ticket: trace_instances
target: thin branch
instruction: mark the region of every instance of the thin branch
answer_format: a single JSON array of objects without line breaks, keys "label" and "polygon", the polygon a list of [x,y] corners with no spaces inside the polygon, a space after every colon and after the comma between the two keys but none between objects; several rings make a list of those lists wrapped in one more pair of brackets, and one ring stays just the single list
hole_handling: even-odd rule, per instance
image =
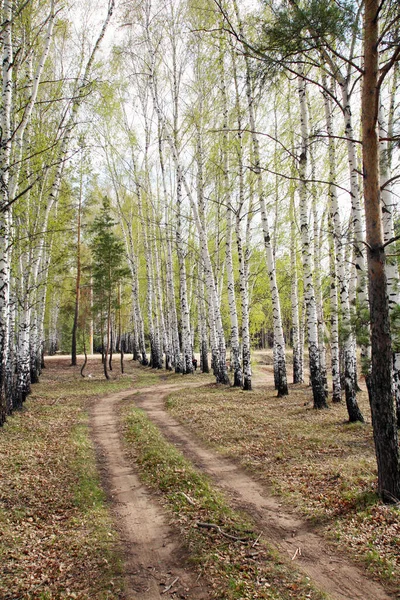
[{"label": "thin branch", "polygon": [[400,58],[400,45],[398,45],[396,49],[394,51],[392,56],[385,64],[380,70],[380,76],[377,83],[377,88],[380,89],[385,78],[388,73],[393,66]]},{"label": "thin branch", "polygon": [[398,175],[396,175],[390,178],[386,181],[385,182],[381,187],[381,191],[383,190],[394,181],[398,180],[400,178],[400,174]]},{"label": "thin branch", "polygon": [[[276,175],[288,180],[295,181],[305,181],[301,178],[287,175],[283,173],[276,172],[266,167],[258,167],[262,170],[274,175]],[[332,185],[332,182],[316,179],[307,179],[305,183],[319,183],[325,185]],[[349,194],[349,190],[335,183],[335,187]],[[250,166],[249,169],[254,171],[254,168]]]},{"label": "thin branch", "polygon": [[386,242],[384,243],[382,247],[384,248],[389,245],[399,240],[400,239],[400,235],[398,235],[391,238]]}]

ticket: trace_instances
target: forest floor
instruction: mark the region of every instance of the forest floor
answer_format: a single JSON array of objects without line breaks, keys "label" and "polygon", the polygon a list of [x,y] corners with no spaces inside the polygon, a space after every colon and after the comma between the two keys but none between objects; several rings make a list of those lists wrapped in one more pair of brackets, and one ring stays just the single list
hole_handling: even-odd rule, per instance
[{"label": "forest floor", "polygon": [[[214,385],[212,377],[198,373],[185,377],[134,365],[126,360],[126,373],[121,377],[116,363],[110,382],[102,381],[100,360],[90,360],[86,373],[92,376],[82,379],[67,357],[49,359],[41,380],[23,410],[10,418],[0,434],[0,599],[96,598],[157,599],[319,599],[376,600],[400,597],[400,507],[382,505],[373,493],[376,482],[371,425],[347,425],[344,406],[335,405],[328,411],[314,412],[308,386],[292,386],[288,398],[277,399],[273,387],[270,353],[255,353],[255,391],[249,393]],[[359,394],[360,403],[368,422],[369,416],[366,394]]]}]

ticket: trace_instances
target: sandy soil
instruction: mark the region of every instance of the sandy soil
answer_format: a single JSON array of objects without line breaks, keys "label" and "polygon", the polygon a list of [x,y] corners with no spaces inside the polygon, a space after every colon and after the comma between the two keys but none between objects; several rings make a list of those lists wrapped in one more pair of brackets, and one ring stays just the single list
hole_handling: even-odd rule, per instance
[{"label": "sandy soil", "polygon": [[[311,526],[285,507],[262,486],[232,462],[217,455],[189,433],[166,411],[164,405],[167,395],[183,386],[165,384],[142,389],[138,395],[132,396],[135,405],[145,410],[149,417],[172,443],[201,470],[209,475],[231,500],[233,505],[246,510],[252,517],[265,537],[274,545],[281,554],[291,560],[323,591],[335,600],[386,600],[390,598],[380,585],[367,578],[362,570],[351,564],[346,557],[341,556],[313,531]],[[92,423],[95,441],[101,455],[105,480],[113,503],[116,519],[126,547],[126,568],[128,580],[128,598],[146,600],[173,598],[204,599],[210,597],[204,582],[198,581],[185,564],[178,539],[168,523],[162,509],[140,482],[132,466],[128,464],[124,456],[118,433],[118,404],[130,395],[125,391],[98,400],[93,408]],[[169,591],[163,592],[175,579],[175,584]]]}]

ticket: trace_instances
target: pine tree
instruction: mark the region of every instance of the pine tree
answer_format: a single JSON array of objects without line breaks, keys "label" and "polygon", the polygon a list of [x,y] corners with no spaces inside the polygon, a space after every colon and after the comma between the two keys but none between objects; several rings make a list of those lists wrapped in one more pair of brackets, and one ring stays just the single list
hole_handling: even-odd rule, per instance
[{"label": "pine tree", "polygon": [[122,280],[130,273],[124,263],[124,245],[115,232],[115,224],[110,214],[111,209],[109,199],[104,197],[99,215],[95,219],[91,229],[92,237],[90,245],[93,257],[93,264],[92,268],[93,276],[94,310],[100,314],[101,329],[105,334],[106,343],[104,349],[103,362],[105,378],[109,379],[107,367],[107,359],[110,348],[111,322],[113,311],[117,310],[117,295],[118,287]]}]

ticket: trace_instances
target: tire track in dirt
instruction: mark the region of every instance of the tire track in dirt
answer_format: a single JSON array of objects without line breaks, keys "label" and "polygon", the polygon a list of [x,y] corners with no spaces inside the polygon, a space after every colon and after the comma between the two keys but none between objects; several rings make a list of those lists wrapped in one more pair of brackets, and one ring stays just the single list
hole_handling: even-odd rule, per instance
[{"label": "tire track in dirt", "polygon": [[[175,599],[206,600],[209,596],[205,585],[185,564],[185,551],[181,546],[176,532],[168,523],[168,518],[160,505],[140,481],[134,467],[125,457],[119,431],[118,404],[134,395],[125,391],[95,400],[91,413],[91,428],[101,469],[103,484],[111,501],[114,520],[124,547],[126,583],[126,600],[170,600]],[[182,386],[169,386],[169,391],[180,388]],[[174,581],[174,585],[167,589]]]},{"label": "tire track in dirt", "polygon": [[253,518],[266,538],[289,560],[293,559],[298,567],[323,591],[336,600],[389,600],[394,596],[389,596],[379,584],[367,578],[363,571],[349,562],[348,558],[339,554],[327,544],[326,540],[315,533],[310,525],[286,508],[259,483],[244,472],[233,462],[218,455],[209,449],[182,426],[167,412],[164,405],[167,395],[173,390],[172,386],[167,385],[143,389],[134,397],[134,404],[145,411],[154,424],[156,424],[169,441],[173,443],[200,470],[210,476],[215,483],[229,496],[236,507],[246,510]]}]

